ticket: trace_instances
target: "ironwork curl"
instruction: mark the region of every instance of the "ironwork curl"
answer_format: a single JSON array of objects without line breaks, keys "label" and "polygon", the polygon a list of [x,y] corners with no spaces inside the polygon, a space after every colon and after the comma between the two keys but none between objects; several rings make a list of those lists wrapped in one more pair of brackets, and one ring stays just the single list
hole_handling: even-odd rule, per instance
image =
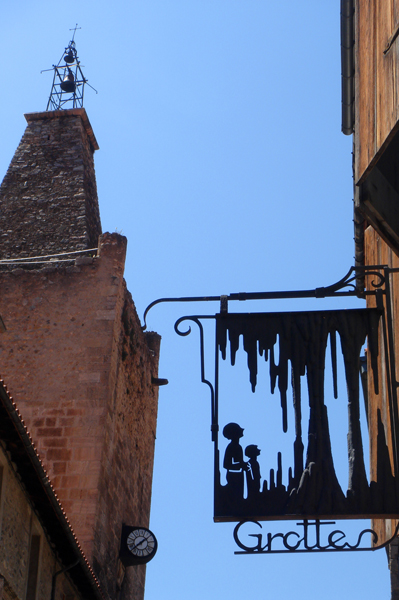
[{"label": "ironwork curl", "polygon": [[181,336],[183,337],[188,336],[191,332],[192,330],[190,326],[188,326],[188,330],[186,331],[181,331],[179,330],[179,326],[183,321],[187,320],[187,317],[182,317],[184,318],[179,318],[175,323],[174,328],[176,333]]},{"label": "ironwork curl", "polygon": [[[363,269],[366,269],[364,274],[368,276],[373,276],[375,277],[380,281],[376,282],[375,280],[371,280],[370,284],[375,288],[382,288],[386,281],[386,275],[378,271],[372,270],[368,270],[365,268]],[[385,270],[385,266],[380,268]],[[372,268],[375,269],[375,267]]]},{"label": "ironwork curl", "polygon": [[329,286],[321,288],[317,288],[317,291],[321,291],[323,297],[330,295],[346,287],[350,287],[352,290],[356,290],[356,286],[351,284],[351,282],[356,280],[357,275],[356,274],[357,267],[351,267],[345,276],[337,282]]},{"label": "ironwork curl", "polygon": [[[370,266],[356,267],[351,267],[345,276],[340,280],[334,284],[325,288],[319,288],[323,291],[323,295],[329,296],[347,287],[351,288],[351,290],[356,290],[356,285],[352,284],[352,282],[356,281],[361,273],[364,276],[374,276],[380,281],[376,282],[372,279],[371,284],[374,288],[379,288],[383,286],[386,280],[385,273],[382,273],[378,270],[385,271],[387,269],[387,265],[368,265]],[[365,290],[365,295],[370,294],[370,291]],[[355,295],[359,295],[357,291]]]},{"label": "ironwork curl", "polygon": [[209,387],[211,395],[211,429],[213,436],[215,431],[215,426],[217,423],[215,408],[215,391],[212,384],[205,376],[204,340],[204,333],[203,326],[200,319],[214,319],[214,317],[206,315],[204,316],[185,316],[178,319],[175,323],[174,328],[177,334],[184,337],[189,335],[192,330],[190,326],[188,326],[188,330],[184,331],[179,330],[179,326],[185,321],[191,321],[197,324],[200,334],[200,356],[201,382],[205,384]]}]

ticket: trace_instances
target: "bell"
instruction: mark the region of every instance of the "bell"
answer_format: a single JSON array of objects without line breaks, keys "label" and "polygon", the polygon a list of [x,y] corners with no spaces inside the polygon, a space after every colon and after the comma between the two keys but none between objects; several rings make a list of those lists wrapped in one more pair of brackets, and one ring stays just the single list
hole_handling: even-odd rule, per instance
[{"label": "bell", "polygon": [[70,48],[68,52],[64,57],[64,61],[69,64],[73,63],[74,61],[74,57],[73,53],[71,49]]},{"label": "bell", "polygon": [[61,88],[64,92],[71,93],[75,92],[76,86],[74,81],[74,77],[72,71],[68,68],[68,72],[64,79],[60,85]]}]

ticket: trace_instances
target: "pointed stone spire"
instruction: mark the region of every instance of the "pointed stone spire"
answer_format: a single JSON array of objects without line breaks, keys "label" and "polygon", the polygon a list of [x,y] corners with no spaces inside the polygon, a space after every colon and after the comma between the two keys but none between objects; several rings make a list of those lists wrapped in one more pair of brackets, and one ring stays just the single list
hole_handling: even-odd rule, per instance
[{"label": "pointed stone spire", "polygon": [[85,110],[81,108],[26,114],[27,127],[0,188],[0,259],[40,256],[87,249],[97,247],[101,228],[95,176],[93,154],[99,148]]}]

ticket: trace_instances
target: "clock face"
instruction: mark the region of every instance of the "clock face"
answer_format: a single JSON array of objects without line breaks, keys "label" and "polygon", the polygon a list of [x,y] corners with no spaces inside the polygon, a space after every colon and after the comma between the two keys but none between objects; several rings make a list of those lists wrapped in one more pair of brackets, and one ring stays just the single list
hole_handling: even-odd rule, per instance
[{"label": "clock face", "polygon": [[151,557],[155,552],[157,548],[157,543],[155,537],[152,532],[147,529],[143,528],[134,528],[129,534],[127,538],[127,546],[129,550],[134,556],[144,558]]}]

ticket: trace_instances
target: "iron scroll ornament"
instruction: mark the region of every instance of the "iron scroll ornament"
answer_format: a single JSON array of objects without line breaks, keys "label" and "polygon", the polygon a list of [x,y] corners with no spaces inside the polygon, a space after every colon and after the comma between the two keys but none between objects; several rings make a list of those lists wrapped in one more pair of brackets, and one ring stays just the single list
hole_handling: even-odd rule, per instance
[{"label": "iron scroll ornament", "polygon": [[217,411],[215,401],[215,389],[211,382],[205,377],[205,365],[204,342],[204,330],[200,319],[213,319],[213,316],[190,316],[186,317],[183,317],[177,320],[174,326],[176,333],[181,336],[184,337],[191,333],[191,327],[189,326],[187,330],[183,331],[179,328],[182,323],[186,321],[190,321],[195,323],[198,326],[200,335],[200,362],[201,382],[207,385],[210,391],[211,397],[211,424],[212,440],[213,442],[217,441],[217,434],[218,428],[217,419]]},{"label": "iron scroll ornament", "polygon": [[[179,301],[186,302],[220,300],[221,312],[216,315],[194,315],[182,317],[175,323],[175,331],[184,337],[192,331],[181,327],[184,321],[196,322],[200,332],[201,379],[211,390],[211,427],[215,450],[214,468],[215,486],[215,521],[269,520],[283,519],[380,518],[397,517],[399,503],[398,483],[392,472],[398,472],[397,414],[391,409],[391,428],[394,466],[390,462],[385,429],[378,413],[378,465],[384,465],[377,481],[368,482],[365,473],[361,437],[357,426],[359,406],[359,351],[367,334],[369,338],[369,364],[377,376],[378,326],[382,330],[385,357],[389,357],[387,365],[390,406],[395,408],[397,388],[392,348],[392,324],[390,320],[390,309],[383,314],[383,296],[389,304],[389,274],[398,270],[379,265],[366,269],[352,268],[343,279],[330,287],[298,292],[270,292],[251,294],[233,294],[229,296],[161,299],[152,303],[145,312],[158,303]],[[244,349],[247,353],[251,387],[256,387],[257,353],[260,349],[269,363],[272,387],[278,386],[281,399],[283,419],[283,430],[287,430],[286,407],[287,363],[293,365],[296,430],[293,467],[288,470],[288,485],[282,486],[282,455],[278,455],[278,467],[262,485],[256,455],[258,448],[253,444],[246,448],[248,461],[244,460],[240,442],[241,433],[224,435],[230,442],[229,456],[221,464],[219,446],[219,397],[218,380],[220,356],[225,359],[228,342],[233,363],[240,336],[244,339]],[[349,461],[350,483],[346,494],[341,488],[336,478],[329,440],[327,412],[323,397],[315,403],[309,396],[311,406],[310,429],[305,462],[301,429],[300,388],[297,381],[306,374],[318,386],[310,360],[301,361],[292,349],[283,348],[283,362],[275,362],[272,351],[277,340],[264,340],[272,333],[280,343],[284,336],[280,333],[288,328],[300,330],[304,325],[297,326],[302,319],[308,320],[305,329],[316,332],[316,354],[324,358],[327,338],[331,339],[333,372],[336,361],[336,336],[340,337],[345,348],[346,378],[350,392],[348,400],[350,444]],[[227,312],[228,301],[233,300],[349,296],[363,297],[371,294],[375,296],[378,309],[354,311],[324,311],[308,313],[287,313],[233,314]],[[205,319],[216,319],[215,384],[205,377],[204,348],[204,330],[201,322]],[[369,289],[360,294],[354,283],[359,272],[369,277]],[[255,473],[255,493],[244,492],[243,483],[249,472]],[[351,335],[350,330],[352,320],[357,331],[360,335]],[[222,467],[227,473],[227,484],[222,483]],[[298,342],[298,333],[287,338]],[[241,464],[238,468],[229,466],[232,461]],[[350,356],[353,349],[354,364],[350,366]],[[336,374],[334,374],[334,396],[336,396]],[[273,334],[273,323],[280,322]],[[376,375],[374,381],[378,392],[378,379]],[[308,344],[305,353],[312,354]]]}]

